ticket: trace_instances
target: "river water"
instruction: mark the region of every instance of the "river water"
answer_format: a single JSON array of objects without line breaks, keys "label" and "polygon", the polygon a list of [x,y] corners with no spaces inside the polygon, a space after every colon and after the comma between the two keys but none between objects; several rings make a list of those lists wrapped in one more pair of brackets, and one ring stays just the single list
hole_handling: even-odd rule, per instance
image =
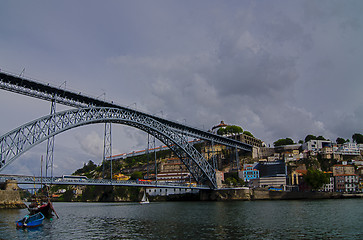
[{"label": "river water", "polygon": [[30,230],[16,229],[15,221],[27,214],[27,209],[15,210],[6,210],[0,209],[0,239],[137,239],[287,239],[363,239],[363,199],[346,199],[342,200],[286,201],[246,201],[224,202],[164,202],[141,205],[137,203],[53,203],[60,218],[46,219],[43,226]]}]

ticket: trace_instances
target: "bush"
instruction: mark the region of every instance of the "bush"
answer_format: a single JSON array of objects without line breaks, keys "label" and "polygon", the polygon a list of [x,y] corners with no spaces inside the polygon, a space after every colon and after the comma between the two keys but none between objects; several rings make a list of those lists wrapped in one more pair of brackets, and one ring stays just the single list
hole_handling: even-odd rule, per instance
[{"label": "bush", "polygon": [[322,171],[309,168],[307,172],[303,177],[305,181],[313,190],[317,190],[319,189],[325,184],[329,183],[329,175],[322,172]]}]

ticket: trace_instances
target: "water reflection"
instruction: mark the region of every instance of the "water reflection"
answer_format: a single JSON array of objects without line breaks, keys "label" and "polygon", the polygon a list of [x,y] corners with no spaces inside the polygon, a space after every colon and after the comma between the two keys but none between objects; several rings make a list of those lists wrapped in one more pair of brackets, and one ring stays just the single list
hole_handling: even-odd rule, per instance
[{"label": "water reflection", "polygon": [[[354,200],[296,201],[266,201],[244,202],[175,202],[153,203],[146,205],[123,203],[54,203],[55,207],[61,219],[44,220],[44,225],[38,229],[24,230],[16,230],[15,221],[24,216],[27,210],[0,210],[0,239],[7,239],[340,239],[362,239],[362,230],[358,223],[363,213],[361,206],[362,199]],[[339,208],[344,201],[344,207]]]}]

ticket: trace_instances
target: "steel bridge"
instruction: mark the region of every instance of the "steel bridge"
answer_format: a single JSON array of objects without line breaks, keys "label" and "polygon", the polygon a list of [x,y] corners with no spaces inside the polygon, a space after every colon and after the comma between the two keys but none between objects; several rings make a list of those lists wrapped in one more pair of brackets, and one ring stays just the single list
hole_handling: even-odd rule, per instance
[{"label": "steel bridge", "polygon": [[46,140],[53,138],[58,134],[73,128],[85,125],[99,123],[114,123],[128,125],[139,129],[150,134],[162,142],[172,150],[181,160],[186,166],[194,178],[199,182],[208,183],[211,188],[217,188],[215,170],[209,162],[188,142],[186,137],[191,137],[204,140],[216,144],[221,144],[237,149],[248,151],[252,151],[252,146],[235,140],[217,135],[212,133],[146,113],[88,96],[38,82],[6,73],[0,72],[0,89],[49,101],[53,104],[58,103],[69,106],[75,107],[75,109],[59,112],[53,112],[49,115],[25,124],[15,129],[0,137],[0,171],[26,151]]},{"label": "steel bridge", "polygon": [[184,183],[152,181],[125,180],[96,179],[84,179],[80,180],[74,179],[65,179],[61,177],[38,177],[28,176],[6,175],[0,175],[0,182],[5,182],[8,180],[15,180],[19,184],[42,185],[78,185],[109,186],[127,186],[134,187],[157,188],[167,188],[190,189],[210,189],[210,186],[206,185],[201,185]]}]

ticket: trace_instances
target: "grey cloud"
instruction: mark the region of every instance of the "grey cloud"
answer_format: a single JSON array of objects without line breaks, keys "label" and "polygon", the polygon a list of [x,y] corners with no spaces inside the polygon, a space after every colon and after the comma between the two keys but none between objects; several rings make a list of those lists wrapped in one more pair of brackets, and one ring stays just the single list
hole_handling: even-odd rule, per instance
[{"label": "grey cloud", "polygon": [[83,135],[77,134],[76,137],[77,140],[80,145],[81,149],[87,153],[96,157],[100,159],[102,159],[103,149],[103,139],[97,132],[93,131],[92,131],[85,135]]},{"label": "grey cloud", "polygon": [[361,105],[351,113],[345,114],[340,117],[335,119],[334,126],[330,127],[335,130],[334,131],[335,135],[340,137],[352,139],[351,138],[354,133],[362,133],[363,131],[363,121],[362,123],[363,115],[363,105]]},{"label": "grey cloud", "polygon": [[262,96],[267,98],[280,96],[280,93],[284,92],[292,86],[297,79],[298,76],[294,67],[294,60],[281,57],[274,56],[264,51],[260,51],[256,53],[250,50],[239,50],[234,48],[229,51],[224,49],[232,46],[222,46],[220,50],[219,61],[212,75],[215,80],[217,89],[221,95],[230,94],[238,94],[252,96],[257,98]]},{"label": "grey cloud", "polygon": [[[133,1],[114,1],[106,3],[90,2],[31,3],[23,2],[5,2],[0,10],[0,29],[4,36],[0,40],[0,68],[9,68],[18,74],[25,66],[27,75],[34,75],[45,82],[50,81],[59,85],[67,79],[67,87],[96,96],[106,92],[106,98],[118,103],[194,126],[207,129],[222,120],[239,125],[270,143],[281,137],[291,137],[296,141],[303,138],[308,134],[322,135],[334,139],[339,135],[349,136],[357,131],[361,131],[363,74],[361,66],[363,55],[361,45],[363,41],[361,9],[363,5],[361,1],[322,1],[203,1],[199,2],[155,1],[141,4]],[[103,148],[102,124],[89,129],[77,129],[75,134],[67,134],[56,138],[56,144],[63,144],[62,153],[63,162],[57,162],[57,171],[64,168],[68,173],[74,160],[74,169],[91,158],[99,160]],[[49,103],[4,93],[0,95],[2,106],[1,134],[35,118],[49,113]],[[126,127],[114,127],[114,149],[124,152],[145,148],[147,140],[145,133]],[[67,149],[67,143],[76,149]]]}]

